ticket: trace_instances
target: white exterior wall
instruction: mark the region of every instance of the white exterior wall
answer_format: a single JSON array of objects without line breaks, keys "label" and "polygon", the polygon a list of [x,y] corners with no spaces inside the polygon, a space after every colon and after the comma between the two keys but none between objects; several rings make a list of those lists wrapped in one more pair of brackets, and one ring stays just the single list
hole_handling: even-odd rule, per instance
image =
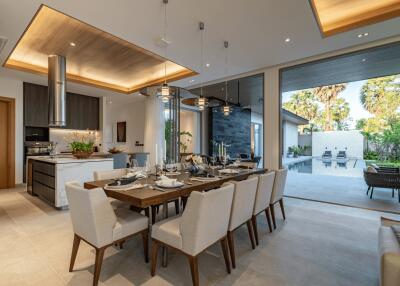
[{"label": "white exterior wall", "polygon": [[285,157],[289,147],[296,146],[298,146],[298,126],[295,124],[287,121],[283,121],[283,148],[282,152]]},{"label": "white exterior wall", "polygon": [[332,155],[335,157],[339,151],[346,151],[348,157],[355,157],[359,159],[363,159],[363,136],[359,130],[353,130],[349,131],[333,131],[313,132],[312,137],[312,155],[317,157],[322,155],[325,150],[329,150],[332,151]]}]

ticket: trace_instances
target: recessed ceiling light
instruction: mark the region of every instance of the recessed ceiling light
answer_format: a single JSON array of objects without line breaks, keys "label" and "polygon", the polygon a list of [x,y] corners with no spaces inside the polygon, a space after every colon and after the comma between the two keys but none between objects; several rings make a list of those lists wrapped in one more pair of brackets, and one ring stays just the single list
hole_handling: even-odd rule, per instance
[{"label": "recessed ceiling light", "polygon": [[206,67],[210,67],[210,63],[206,63]]},{"label": "recessed ceiling light", "polygon": [[367,60],[364,58],[363,57],[362,62],[365,62]]},{"label": "recessed ceiling light", "polygon": [[192,83],[196,80],[192,79],[188,82]]},{"label": "recessed ceiling light", "polygon": [[361,33],[356,36],[359,38],[360,38],[368,36],[370,34],[367,32],[363,33]]},{"label": "recessed ceiling light", "polygon": [[70,46],[75,47],[77,45],[73,42],[70,42]]},{"label": "recessed ceiling light", "polygon": [[290,38],[286,38],[285,41],[287,43],[291,41],[291,39]]},{"label": "recessed ceiling light", "polygon": [[108,101],[108,104],[112,104],[112,101]]}]

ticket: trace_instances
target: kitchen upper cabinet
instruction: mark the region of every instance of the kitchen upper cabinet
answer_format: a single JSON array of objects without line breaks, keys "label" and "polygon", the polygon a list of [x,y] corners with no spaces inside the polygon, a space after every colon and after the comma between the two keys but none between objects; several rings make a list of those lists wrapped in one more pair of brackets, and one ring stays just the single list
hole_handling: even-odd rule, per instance
[{"label": "kitchen upper cabinet", "polygon": [[65,128],[72,129],[87,130],[85,129],[93,130],[99,130],[99,98],[87,96],[82,95],[73,93],[67,93],[67,127]]},{"label": "kitchen upper cabinet", "polygon": [[24,109],[24,118],[25,126],[36,127],[48,127],[48,108],[49,104],[48,89],[46,86],[37,85],[24,82],[23,87]]},{"label": "kitchen upper cabinet", "polygon": [[[99,130],[99,109],[100,105],[99,98],[72,93],[67,93],[66,98],[66,114],[67,124],[63,129],[94,130]],[[42,127],[48,127],[48,107],[49,101],[47,87],[29,83],[24,83],[24,118],[25,126]]]}]

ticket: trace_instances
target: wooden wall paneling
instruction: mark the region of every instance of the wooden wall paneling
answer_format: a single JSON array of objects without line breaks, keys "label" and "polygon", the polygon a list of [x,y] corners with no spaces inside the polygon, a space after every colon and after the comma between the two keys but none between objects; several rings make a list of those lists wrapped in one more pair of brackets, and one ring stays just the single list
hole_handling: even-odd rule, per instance
[{"label": "wooden wall paneling", "polygon": [[1,153],[4,153],[5,155],[0,163],[0,188],[11,188],[15,187],[15,99],[12,98],[0,97],[0,102],[1,106],[0,113],[1,120],[0,121],[1,126],[0,131],[0,147]]}]

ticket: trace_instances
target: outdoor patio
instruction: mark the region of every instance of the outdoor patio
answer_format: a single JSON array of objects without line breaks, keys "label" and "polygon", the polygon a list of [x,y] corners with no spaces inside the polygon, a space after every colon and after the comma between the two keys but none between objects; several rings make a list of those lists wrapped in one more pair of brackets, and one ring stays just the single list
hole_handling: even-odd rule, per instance
[{"label": "outdoor patio", "polygon": [[398,195],[396,190],[394,199],[392,197],[392,189],[375,188],[372,200],[366,194],[367,187],[363,178],[355,177],[335,176],[300,173],[289,171],[285,191],[286,196],[330,203],[342,205],[395,213],[400,214],[400,204],[398,201]]}]

